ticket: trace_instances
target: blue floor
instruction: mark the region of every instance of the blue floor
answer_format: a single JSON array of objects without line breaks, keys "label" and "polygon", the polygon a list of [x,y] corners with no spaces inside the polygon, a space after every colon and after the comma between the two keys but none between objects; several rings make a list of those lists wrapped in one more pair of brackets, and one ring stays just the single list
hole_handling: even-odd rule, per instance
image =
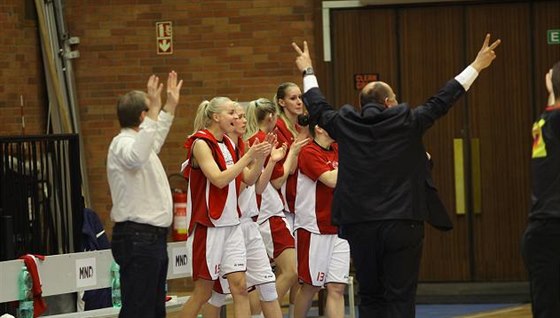
[{"label": "blue floor", "polygon": [[431,304],[429,305],[417,305],[416,310],[416,318],[448,318],[461,316],[469,314],[476,314],[478,313],[492,311],[510,307],[516,306],[516,304]]},{"label": "blue floor", "polygon": [[[447,318],[458,317],[466,315],[492,311],[517,306],[517,304],[432,304],[428,305],[416,305],[416,318]],[[308,317],[318,317],[318,311],[317,307],[312,307],[308,313]],[[356,316],[358,316],[358,310],[356,307]],[[348,316],[348,308],[346,308],[346,313]]]}]

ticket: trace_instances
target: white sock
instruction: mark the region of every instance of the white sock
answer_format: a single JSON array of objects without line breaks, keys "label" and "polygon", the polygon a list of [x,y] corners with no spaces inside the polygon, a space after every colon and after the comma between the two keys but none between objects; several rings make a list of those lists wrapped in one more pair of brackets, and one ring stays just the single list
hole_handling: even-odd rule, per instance
[{"label": "white sock", "polygon": [[251,315],[251,318],[264,318],[263,314],[261,313],[259,314]]}]

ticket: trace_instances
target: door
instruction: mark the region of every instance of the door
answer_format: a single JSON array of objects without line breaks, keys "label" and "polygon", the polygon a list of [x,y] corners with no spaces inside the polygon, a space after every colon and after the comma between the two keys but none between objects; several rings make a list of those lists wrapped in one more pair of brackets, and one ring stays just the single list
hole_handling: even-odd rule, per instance
[{"label": "door", "polygon": [[332,62],[328,66],[330,92],[325,92],[337,106],[346,103],[357,104],[356,74],[375,74],[394,88],[399,101],[406,101],[412,106],[421,104],[474,59],[487,32],[502,39],[503,43],[497,50],[497,59],[489,70],[483,72],[466,95],[424,135],[424,142],[435,163],[433,174],[441,196],[449,212],[455,227],[453,231],[442,233],[427,226],[421,270],[421,281],[473,281],[526,280],[519,244],[526,222],[530,201],[530,131],[533,118],[543,109],[533,104],[545,104],[544,74],[560,55],[560,47],[542,44],[547,30],[560,27],[560,5],[556,2],[532,1],[495,4],[479,3],[420,6],[369,7],[331,12],[332,50]]}]

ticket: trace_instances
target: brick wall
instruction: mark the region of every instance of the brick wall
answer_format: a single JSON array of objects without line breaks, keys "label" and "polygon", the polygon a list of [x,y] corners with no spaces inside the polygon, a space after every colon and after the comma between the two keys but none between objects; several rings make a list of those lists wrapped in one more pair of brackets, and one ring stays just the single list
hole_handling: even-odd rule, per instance
[{"label": "brick wall", "polygon": [[14,0],[3,0],[0,5],[0,111],[1,117],[0,132],[1,136],[22,134],[21,105],[21,96],[24,103],[23,111],[26,125],[25,134],[41,134],[45,133],[47,105],[44,79],[37,26],[33,15],[28,13],[30,9],[33,13],[33,8],[30,1]]},{"label": "brick wall", "polygon": [[[182,145],[186,137],[192,130],[192,123],[196,108],[201,101],[216,96],[225,96],[242,101],[263,97],[272,98],[278,84],[287,80],[301,84],[301,78],[294,65],[295,54],[289,43],[306,39],[311,43],[313,36],[313,12],[317,1],[299,0],[211,1],[207,0],[75,0],[66,2],[65,15],[70,35],[80,37],[81,42],[77,47],[82,57],[74,61],[81,120],[86,152],[90,187],[93,207],[100,215],[109,229],[109,215],[111,204],[105,169],[106,150],[112,138],[119,130],[115,112],[116,97],[132,89],[144,89],[148,76],[153,73],[165,80],[168,71],[174,69],[184,81],[181,101],[174,124],[160,155],[168,174],[177,172],[185,156]],[[170,56],[157,56],[156,51],[156,34],[155,25],[157,21],[173,21],[174,54]]]}]

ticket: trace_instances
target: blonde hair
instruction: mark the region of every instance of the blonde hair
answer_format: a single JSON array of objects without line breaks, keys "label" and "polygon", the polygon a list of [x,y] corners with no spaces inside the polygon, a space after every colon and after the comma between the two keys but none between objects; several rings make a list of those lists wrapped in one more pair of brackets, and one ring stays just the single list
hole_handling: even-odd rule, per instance
[{"label": "blonde hair", "polygon": [[194,129],[193,133],[206,128],[211,124],[212,120],[212,114],[221,112],[221,107],[225,104],[232,101],[227,97],[214,97],[209,101],[205,100],[198,106],[196,115],[194,121],[193,127]]},{"label": "blonde hair", "polygon": [[247,107],[245,116],[247,120],[246,130],[244,137],[245,141],[259,131],[259,126],[261,122],[265,119],[268,114],[277,115],[277,109],[273,102],[265,98],[260,98],[250,102]]},{"label": "blonde hair", "polygon": [[278,101],[286,97],[286,92],[289,88],[294,87],[299,87],[298,85],[292,82],[285,82],[280,84],[274,97],[274,103],[280,118],[285,122],[288,129],[292,134],[295,138],[298,134],[298,133],[295,127],[295,123],[290,120],[286,115],[283,107],[281,107]]}]

